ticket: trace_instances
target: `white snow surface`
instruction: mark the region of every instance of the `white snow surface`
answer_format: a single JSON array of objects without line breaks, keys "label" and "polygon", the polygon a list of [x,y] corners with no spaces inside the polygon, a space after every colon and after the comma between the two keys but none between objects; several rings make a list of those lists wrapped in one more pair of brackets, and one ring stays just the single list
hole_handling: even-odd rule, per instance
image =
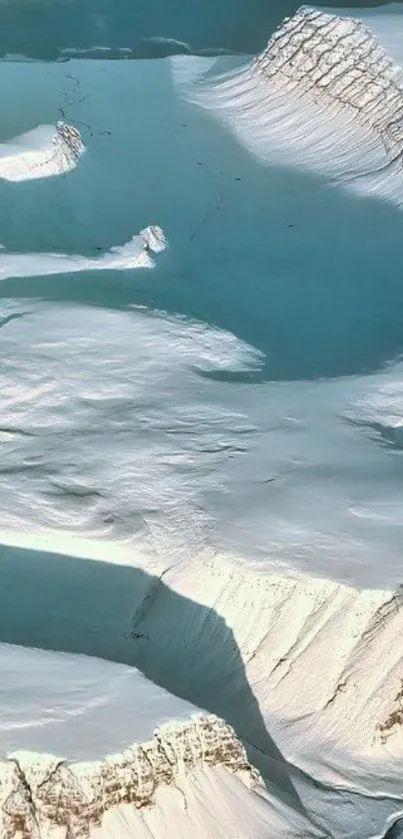
[{"label": "white snow surface", "polygon": [[15,137],[8,142],[0,145],[0,178],[9,181],[17,182],[60,175],[69,172],[75,168],[85,149],[80,133],[77,129],[62,122],[58,122],[56,126],[48,125],[41,125],[22,135]]},{"label": "white snow surface", "polygon": [[345,16],[340,10],[328,11],[303,6],[275,31],[262,54],[251,60],[230,62],[216,61],[211,72],[211,59],[198,65],[199,75],[189,76],[186,57],[176,56],[171,59],[175,82],[184,97],[215,115],[234,135],[240,143],[262,162],[296,166],[325,176],[334,183],[365,195],[376,195],[401,204],[403,139],[402,131],[403,97],[402,44],[403,19],[392,4],[372,25],[372,14],[352,11]]},{"label": "white snow surface", "polygon": [[0,281],[14,277],[42,276],[81,272],[109,270],[121,271],[137,268],[151,268],[155,266],[154,260],[150,257],[149,252],[160,253],[165,250],[167,245],[164,233],[157,225],[152,225],[143,229],[139,234],[132,237],[122,245],[114,246],[98,256],[88,257],[74,254],[48,253],[10,253],[4,247],[0,251]]},{"label": "white snow surface", "polygon": [[318,836],[320,832],[311,827],[306,817],[282,804],[265,789],[258,772],[250,766],[244,749],[231,728],[218,718],[204,713],[153,684],[133,668],[90,658],[0,644],[0,665],[2,674],[0,740],[3,757],[0,761],[0,828],[3,839],[50,837],[80,837],[185,836],[191,832],[200,837],[214,836],[219,839],[235,829],[238,837],[261,837],[274,827],[279,835],[286,835],[292,823],[296,834]]},{"label": "white snow surface", "polygon": [[170,694],[148,680],[135,668],[87,656],[25,648],[7,644],[0,644],[1,697],[0,702],[0,755],[4,756],[18,750],[52,753],[69,760],[101,759],[107,754],[123,751],[132,743],[145,741],[151,738],[156,728],[173,720],[186,722],[199,711],[189,703]]},{"label": "white snow surface", "polygon": [[[50,125],[63,100],[69,123],[84,126],[86,154],[67,178],[43,178],[32,184],[30,162],[20,183],[0,182],[1,255],[0,484],[0,615],[2,684],[0,688],[4,837],[15,839],[129,839],[133,836],[244,838],[317,834],[353,839],[381,836],[401,818],[402,703],[401,470],[402,428],[401,295],[401,203],[400,133],[394,162],[384,142],[390,109],[373,123],[368,115],[368,66],[361,62],[357,93],[364,120],[318,94],[302,90],[289,65],[273,79],[269,66],[277,41],[257,60],[191,58],[149,62],[69,62],[70,75],[63,66],[1,64],[0,106],[10,117],[1,139],[25,135],[31,125]],[[374,61],[369,85],[376,99],[386,90],[401,113],[400,16],[390,7],[378,26],[378,12],[364,14],[365,31],[346,16],[318,18],[329,35],[333,70],[351,59],[339,40],[361,47],[361,34]],[[157,726],[169,721],[168,738],[192,743],[190,760],[159,761]],[[305,8],[276,37],[306,37],[320,54],[325,43]],[[119,767],[119,790],[141,791],[140,804],[98,796],[103,768]],[[68,805],[76,795],[94,804],[90,818],[68,825]],[[199,726],[213,732],[208,761]],[[155,787],[153,770],[163,766],[164,781]],[[55,824],[55,800],[65,822]],[[263,773],[264,787],[248,761]],[[23,247],[17,229],[27,231]]]}]

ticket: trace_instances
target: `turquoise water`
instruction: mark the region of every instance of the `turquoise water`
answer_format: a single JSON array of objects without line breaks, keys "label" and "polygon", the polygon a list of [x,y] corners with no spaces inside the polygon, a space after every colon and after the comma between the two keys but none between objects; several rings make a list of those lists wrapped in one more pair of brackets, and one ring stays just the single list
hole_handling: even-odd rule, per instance
[{"label": "turquoise water", "polygon": [[[182,51],[187,52],[227,50],[243,53],[255,53],[264,47],[270,33],[286,15],[291,15],[298,7],[298,3],[260,0],[250,0],[247,4],[239,0],[218,4],[213,0],[173,0],[168,4],[162,0],[139,0],[135,3],[129,0],[37,0],[7,0],[1,7],[0,53],[22,55],[38,59],[53,60],[69,48],[86,51],[95,47],[108,47],[117,58],[122,48],[138,57],[158,57]],[[354,7],[364,7],[382,5],[376,2],[361,2]],[[323,4],[342,7],[344,3]]]},{"label": "turquoise water", "polygon": [[[347,663],[336,686],[325,671],[337,620],[310,578],[317,576],[362,588],[388,589],[402,582],[403,328],[402,167],[390,165],[359,179],[353,167],[385,159],[384,145],[358,118],[332,132],[340,115],[324,111],[313,121],[304,100],[262,95],[263,113],[249,108],[248,55],[263,47],[272,29],[291,7],[234,1],[230,9],[210,3],[70,2],[30,4],[22,2],[0,3],[0,52],[14,58],[0,62],[0,640],[5,701],[0,709],[0,749],[27,748],[67,751],[72,758],[124,746],[133,698],[137,725],[129,737],[149,737],[152,706],[160,703],[159,685],[175,697],[166,719],[191,715],[189,703],[222,717],[233,726],[279,807],[305,808],[334,835],[371,836],[396,832],[398,791],[371,751],[365,778],[351,761],[338,720],[315,752],[316,724],[346,686]],[[278,633],[290,614],[288,581],[251,570],[307,573],[292,593],[296,630],[284,641],[291,651],[309,645],[317,626],[327,628],[318,647],[317,683],[329,681],[329,698],[322,703],[306,677],[315,713],[305,715],[297,700],[292,718],[265,693],[266,667],[282,682],[286,659],[277,639],[266,663],[266,619]],[[351,630],[352,662],[394,607],[391,592],[368,595],[368,628],[360,628],[367,595],[327,588]],[[60,120],[80,131],[86,151],[69,171],[47,177],[26,150],[46,136]],[[362,14],[395,60],[403,60],[399,6]],[[43,739],[42,727],[63,714],[63,678],[70,679],[65,704],[80,708],[82,743],[63,724],[59,740]],[[77,656],[79,676],[65,677],[63,651]],[[154,251],[150,224],[163,228],[168,248]],[[85,710],[99,694],[105,694],[89,727]],[[256,683],[250,682],[251,663],[258,653],[262,668]],[[49,143],[50,169],[58,162],[59,146]],[[112,668],[124,663],[127,689]],[[273,607],[267,593],[276,585],[281,595]],[[335,171],[321,164],[330,151]],[[233,101],[221,92],[233,83]],[[10,140],[19,154],[9,160]],[[147,689],[135,667],[152,682]],[[23,179],[22,156],[31,176]]]},{"label": "turquoise water", "polygon": [[[171,60],[138,61],[74,61],[51,64],[2,63],[0,69],[1,142],[40,124],[55,122],[61,115],[81,130],[87,150],[74,172],[59,177],[0,184],[0,295],[1,505],[3,542],[55,538],[68,554],[71,538],[85,540],[96,555],[101,541],[110,559],[125,551],[163,566],[210,551],[278,567],[292,566],[338,579],[379,587],[400,581],[402,532],[401,509],[403,378],[401,211],[391,203],[337,189],[306,171],[260,163],[208,114],[181,100],[174,86]],[[42,274],[41,259],[49,252],[92,258],[126,242],[148,224],[161,224],[169,243],[168,251],[155,256],[155,268]],[[15,254],[27,256],[23,269]]]}]

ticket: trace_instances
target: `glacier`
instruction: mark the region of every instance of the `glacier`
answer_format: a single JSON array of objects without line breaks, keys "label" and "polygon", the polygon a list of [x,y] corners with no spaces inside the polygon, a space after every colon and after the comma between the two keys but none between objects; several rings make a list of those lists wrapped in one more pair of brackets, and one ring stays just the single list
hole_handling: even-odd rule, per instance
[{"label": "glacier", "polygon": [[369,8],[306,7],[285,9],[233,2],[232,16],[207,4],[192,9],[77,3],[41,3],[40,12],[13,0],[0,5],[0,104],[4,115],[0,140],[0,798],[0,831],[4,839],[154,839],[294,836],[370,839],[399,836],[403,807],[400,776],[403,743],[401,454],[402,450],[402,195],[403,18],[398,4]]}]

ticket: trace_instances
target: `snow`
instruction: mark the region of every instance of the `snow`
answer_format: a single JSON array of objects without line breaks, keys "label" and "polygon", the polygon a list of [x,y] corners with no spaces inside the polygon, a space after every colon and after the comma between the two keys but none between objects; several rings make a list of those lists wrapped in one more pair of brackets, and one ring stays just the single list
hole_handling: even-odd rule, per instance
[{"label": "snow", "polygon": [[154,729],[172,720],[186,721],[199,710],[189,703],[169,694],[149,681],[135,668],[81,655],[72,655],[0,643],[0,667],[2,678],[0,713],[0,747],[2,756],[20,750],[51,752],[70,760],[100,759],[109,753],[122,751],[133,742],[142,742],[152,737]]},{"label": "snow", "polygon": [[[261,838],[276,835],[380,836],[401,814],[402,702],[401,474],[401,361],[380,367],[401,353],[401,170],[389,161],[385,144],[390,108],[369,119],[365,72],[357,88],[363,120],[347,117],[349,102],[330,107],[313,76],[314,97],[301,87],[306,65],[269,72],[276,38],[255,64],[246,57],[176,59],[142,63],[74,60],[52,66],[1,64],[0,101],[10,120],[3,128],[2,233],[2,405],[0,638],[13,646],[1,646],[0,740],[5,757],[0,772],[5,838],[122,839],[130,835]],[[381,28],[364,14],[370,32],[379,33],[380,45],[360,25],[303,10],[276,37],[308,35],[320,53],[323,47],[317,23],[335,35],[330,51],[333,60],[350,61],[339,45],[346,33],[354,50],[363,38],[374,61],[371,72],[401,110],[397,44],[387,52],[393,14]],[[39,145],[44,167],[32,170],[33,138],[16,144],[23,158],[9,157],[9,137],[24,137],[32,125],[52,126],[62,108],[69,127],[77,124],[86,152],[65,178],[44,177],[63,170],[47,159],[53,132]]]},{"label": "snow", "polygon": [[75,168],[85,149],[80,133],[77,129],[62,122],[58,122],[55,126],[43,125],[0,145],[0,178],[9,181],[17,182],[60,175],[69,172]]},{"label": "snow", "polygon": [[2,837],[77,837],[141,836],[186,836],[190,831],[200,837],[223,837],[235,829],[239,837],[260,837],[275,825],[278,835],[287,834],[292,823],[295,835],[318,835],[304,816],[279,803],[278,798],[265,790],[258,773],[250,766],[244,749],[231,728],[216,717],[205,714],[148,681],[134,668],[86,657],[0,644],[0,664],[2,675],[0,740],[3,758],[0,762],[0,821]]},{"label": "snow", "polygon": [[149,255],[150,250],[156,253],[164,251],[166,247],[166,240],[162,230],[157,226],[153,225],[146,228],[121,246],[114,246],[102,254],[92,257],[87,257],[73,254],[47,253],[11,253],[4,248],[0,249],[0,280],[4,280],[14,277],[44,276],[70,273],[106,270],[122,271],[137,268],[151,268],[155,266],[155,262]]},{"label": "snow", "polygon": [[[355,17],[331,14],[304,5],[272,35],[265,50],[257,57],[248,61],[238,60],[232,70],[230,61],[217,61],[211,73],[209,60],[203,70],[199,60],[199,78],[189,83],[186,57],[172,58],[175,82],[184,97],[215,115],[230,130],[240,143],[262,163],[297,166],[325,176],[333,183],[365,195],[376,195],[401,204],[403,199],[402,186],[402,169],[403,137],[400,124],[403,111],[403,72],[377,39],[371,28]],[[381,40],[389,45],[389,39],[385,34],[401,29],[401,18],[388,12],[382,18]]]}]

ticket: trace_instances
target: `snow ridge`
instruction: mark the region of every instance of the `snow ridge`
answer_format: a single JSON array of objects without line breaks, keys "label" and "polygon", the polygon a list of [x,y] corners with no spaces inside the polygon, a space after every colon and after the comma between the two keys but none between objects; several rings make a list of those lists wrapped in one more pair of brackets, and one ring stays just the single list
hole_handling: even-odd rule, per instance
[{"label": "snow ridge", "polygon": [[8,181],[17,182],[60,175],[72,171],[77,165],[85,150],[85,146],[80,133],[76,128],[60,120],[55,126],[43,125],[15,138],[8,143],[0,144],[0,178]]},{"label": "snow ridge", "polygon": [[107,756],[103,761],[70,763],[52,756],[21,752],[12,754],[0,764],[0,833],[3,839],[38,839],[56,836],[61,839],[88,839],[93,828],[101,825],[104,814],[112,808],[125,804],[132,805],[138,810],[153,804],[158,786],[174,785],[179,776],[204,767],[223,767],[231,773],[246,773],[247,782],[251,784],[259,782],[259,775],[248,762],[244,748],[236,737],[232,728],[215,716],[197,716],[187,723],[169,723],[156,730],[152,741],[134,745],[121,754]]},{"label": "snow ridge", "polygon": [[[194,63],[195,73],[189,72],[189,57],[181,57],[171,61],[174,81],[179,93],[189,102],[206,110],[229,129],[239,144],[262,164],[291,166],[326,177],[332,185],[349,189],[358,195],[376,196],[402,207],[403,119],[403,70],[378,40],[375,34],[358,18],[326,13],[302,6],[292,17],[286,18],[271,37],[265,49],[255,58],[226,69],[223,62],[214,67]],[[392,21],[391,28],[400,26]]]},{"label": "snow ridge", "polygon": [[358,119],[381,137],[390,160],[402,163],[403,149],[403,75],[401,70],[391,59],[368,28],[359,20],[327,14],[303,6],[292,18],[286,20],[270,40],[266,49],[254,62],[254,69],[263,77],[274,81],[302,95],[312,94],[316,99],[337,109],[346,108],[354,112]]}]

